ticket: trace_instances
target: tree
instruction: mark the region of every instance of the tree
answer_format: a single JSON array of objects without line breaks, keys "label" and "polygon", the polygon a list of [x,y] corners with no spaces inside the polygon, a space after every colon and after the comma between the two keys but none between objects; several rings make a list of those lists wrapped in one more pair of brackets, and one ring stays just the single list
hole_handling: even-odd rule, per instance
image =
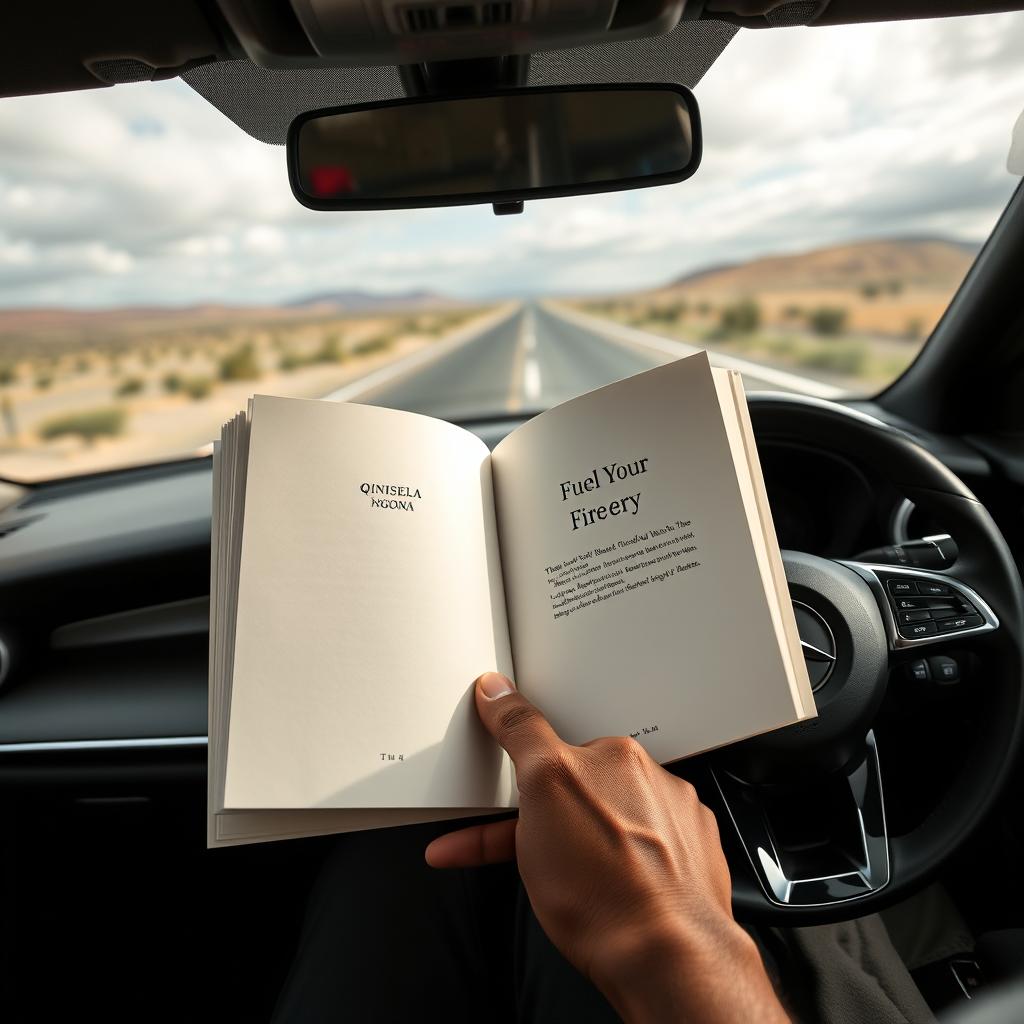
[{"label": "tree", "polygon": [[759,305],[753,299],[745,298],[724,307],[720,310],[720,324],[723,331],[730,334],[738,333],[747,334],[755,332],[761,326],[761,311]]},{"label": "tree", "polygon": [[70,435],[77,435],[87,444],[92,444],[96,438],[104,436],[116,436],[122,433],[126,417],[125,409],[118,407],[105,407],[62,415],[45,421],[39,426],[39,434],[42,439],[47,440]]},{"label": "tree", "polygon": [[809,315],[808,322],[811,329],[814,333],[825,336],[834,336],[843,333],[847,324],[848,311],[842,307],[832,307],[825,306],[814,309]]},{"label": "tree", "polygon": [[224,357],[220,360],[219,374],[222,380],[235,381],[243,381],[260,379],[261,373],[261,367],[252,343],[246,343]]}]

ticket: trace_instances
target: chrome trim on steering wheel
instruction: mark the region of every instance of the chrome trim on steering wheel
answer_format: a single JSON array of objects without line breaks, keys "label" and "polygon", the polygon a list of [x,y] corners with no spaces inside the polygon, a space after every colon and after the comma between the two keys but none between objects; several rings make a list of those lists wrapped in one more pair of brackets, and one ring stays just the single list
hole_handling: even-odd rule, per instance
[{"label": "chrome trim on steering wheel", "polygon": [[[843,774],[855,819],[850,824],[859,837],[859,848],[836,854],[836,860],[848,862],[834,873],[797,876],[786,864],[786,853],[781,849],[757,786],[746,783],[723,771],[712,769],[714,780],[759,884],[767,900],[776,906],[809,908],[829,906],[863,898],[884,888],[890,880],[890,856],[878,756],[873,731],[866,735],[864,757]],[[797,788],[791,798],[798,802],[804,796]],[[813,814],[815,808],[808,806],[805,813]]]}]

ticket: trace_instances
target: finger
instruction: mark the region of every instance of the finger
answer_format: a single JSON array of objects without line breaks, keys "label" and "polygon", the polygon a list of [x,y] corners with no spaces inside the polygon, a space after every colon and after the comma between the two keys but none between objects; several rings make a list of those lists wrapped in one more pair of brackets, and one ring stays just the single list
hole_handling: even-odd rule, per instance
[{"label": "finger", "polygon": [[517,818],[512,818],[501,821],[472,826],[440,836],[427,845],[425,853],[427,863],[434,868],[452,868],[475,867],[507,861],[515,858],[515,837]]},{"label": "finger", "polygon": [[540,711],[518,692],[510,679],[498,673],[486,673],[476,680],[476,704],[481,720],[489,732],[508,753],[518,768],[522,768],[525,760],[562,746],[562,742]]}]

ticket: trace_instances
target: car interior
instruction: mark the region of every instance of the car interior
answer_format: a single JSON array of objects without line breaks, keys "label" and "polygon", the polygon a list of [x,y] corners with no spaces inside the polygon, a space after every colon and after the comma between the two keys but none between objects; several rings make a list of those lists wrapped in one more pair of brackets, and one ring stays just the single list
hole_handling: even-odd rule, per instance
[{"label": "car interior", "polygon": [[[1024,318],[1024,192],[1017,188],[920,354],[896,380],[871,397],[822,398],[771,391],[749,393],[749,407],[819,712],[819,718],[674,765],[717,814],[732,873],[736,916],[756,926],[789,930],[880,915],[915,984],[936,1014],[966,1010],[1024,980],[1024,886],[1014,882],[1024,858],[1024,777],[1020,757],[1024,694]],[[0,905],[3,909],[0,966],[6,1020],[55,1020],[91,1006],[108,1018],[268,1020],[293,956],[305,899],[334,838],[319,837],[209,851],[204,848],[212,459],[200,456],[5,486],[0,533]],[[285,146],[293,121],[321,109],[614,84],[661,83],[692,90],[737,33],[1024,10],[1012,0],[669,0],[467,3],[316,0],[104,0],[89,5],[57,0],[48,5],[9,3],[0,19],[0,97],[72,92],[180,77],[244,131],[267,145]],[[537,409],[452,418],[493,446]],[[472,201],[516,214],[539,193],[508,195],[477,186]],[[467,192],[435,180],[426,193]],[[999,1018],[1024,1020],[1022,1000]],[[844,581],[850,568],[865,584],[855,592]],[[322,200],[320,209],[364,208]]]}]

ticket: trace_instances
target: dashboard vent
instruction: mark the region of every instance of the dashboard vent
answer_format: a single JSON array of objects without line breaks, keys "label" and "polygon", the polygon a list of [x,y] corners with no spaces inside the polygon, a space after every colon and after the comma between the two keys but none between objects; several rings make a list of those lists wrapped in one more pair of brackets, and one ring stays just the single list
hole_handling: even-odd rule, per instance
[{"label": "dashboard vent", "polygon": [[515,13],[513,0],[488,0],[488,2],[471,4],[421,5],[404,8],[402,21],[405,31],[415,34],[444,30],[472,29],[483,27],[488,28],[511,24]]},{"label": "dashboard vent", "polygon": [[437,30],[440,26],[437,9],[432,7],[411,7],[404,10],[405,27],[409,31],[415,33]]},{"label": "dashboard vent", "polygon": [[482,15],[482,20],[485,25],[490,25],[509,24],[512,22],[513,6],[511,2],[490,2],[484,4],[481,9]]}]

